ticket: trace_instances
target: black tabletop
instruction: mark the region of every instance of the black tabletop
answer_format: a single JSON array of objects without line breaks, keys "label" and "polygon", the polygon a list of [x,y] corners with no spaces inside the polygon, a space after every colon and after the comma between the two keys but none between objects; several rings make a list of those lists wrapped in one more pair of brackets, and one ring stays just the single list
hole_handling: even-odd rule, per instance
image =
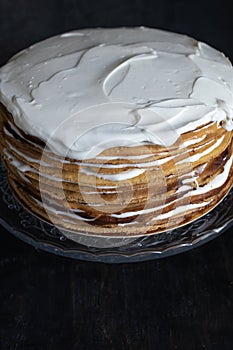
[{"label": "black tabletop", "polygon": [[1,283],[0,296],[0,349],[80,349],[187,349],[191,350],[210,349],[233,349],[233,237],[230,230],[215,240],[189,252],[159,260],[137,263],[115,265],[85,262],[64,258],[40,251],[19,241],[1,228],[0,235],[0,279]]},{"label": "black tabletop", "polygon": [[[55,349],[74,350],[106,350],[161,350],[165,349],[198,350],[233,350],[233,236],[229,230],[215,240],[189,252],[164,259],[139,263],[113,265],[71,260],[36,250],[7,233],[4,229],[0,229],[0,350],[51,350]],[[0,64],[4,63],[11,55],[37,41],[52,35],[76,28],[104,26],[125,26],[145,25],[188,34],[208,43],[223,51],[233,60],[232,36],[233,32],[232,9],[232,0],[198,0],[194,1],[180,0],[63,0],[17,1],[0,0]]]}]

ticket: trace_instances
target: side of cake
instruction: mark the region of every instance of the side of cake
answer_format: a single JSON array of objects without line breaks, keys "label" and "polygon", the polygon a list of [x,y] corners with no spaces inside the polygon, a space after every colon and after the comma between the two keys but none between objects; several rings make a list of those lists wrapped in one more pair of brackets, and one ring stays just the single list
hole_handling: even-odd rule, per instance
[{"label": "side of cake", "polygon": [[16,55],[0,71],[0,134],[1,157],[8,171],[8,179],[14,194],[25,207],[41,218],[65,229],[93,235],[116,236],[154,234],[189,223],[214,208],[228,192],[233,182],[232,122],[233,112],[233,69],[228,59],[221,53],[205,44],[183,35],[147,28],[126,28],[81,30],[63,34],[36,44]]}]

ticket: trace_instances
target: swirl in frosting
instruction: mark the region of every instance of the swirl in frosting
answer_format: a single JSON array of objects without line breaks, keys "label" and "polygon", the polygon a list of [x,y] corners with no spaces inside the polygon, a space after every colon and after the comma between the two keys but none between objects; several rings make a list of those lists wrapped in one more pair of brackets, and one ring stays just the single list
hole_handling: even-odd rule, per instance
[{"label": "swirl in frosting", "polygon": [[34,45],[14,56],[0,71],[0,100],[12,114],[16,125],[27,133],[40,138],[58,155],[68,155],[76,159],[86,159],[92,146],[99,145],[98,153],[106,147],[116,146],[116,138],[119,145],[127,139],[129,145],[148,143],[171,145],[180,135],[212,120],[221,123],[228,130],[232,130],[233,106],[233,71],[231,63],[223,54],[208,45],[183,35],[144,27],[138,28],[88,29],[75,31],[51,38]]}]

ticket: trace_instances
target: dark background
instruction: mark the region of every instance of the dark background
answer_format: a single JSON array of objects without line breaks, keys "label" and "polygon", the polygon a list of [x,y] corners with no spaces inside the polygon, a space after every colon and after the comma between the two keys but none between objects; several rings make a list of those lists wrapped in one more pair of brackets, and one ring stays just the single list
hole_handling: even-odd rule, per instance
[{"label": "dark background", "polygon": [[[190,252],[161,260],[141,263],[112,265],[74,261],[37,251],[33,248],[19,241],[0,228],[0,349],[35,350],[40,349],[91,350],[105,349],[109,350],[180,349],[199,350],[203,349],[220,350],[233,350],[233,237],[230,230],[214,241]],[[4,64],[11,55],[37,41],[58,33],[77,28],[104,26],[126,26],[145,25],[185,33],[208,43],[225,52],[229,58],[233,60],[233,21],[232,0],[213,1],[163,0],[146,1],[138,0],[87,1],[83,0],[56,0],[20,1],[0,0],[0,64]]]},{"label": "dark background", "polygon": [[228,56],[233,57],[233,7],[232,0],[112,0],[39,0],[35,1],[25,0],[0,0],[0,64],[3,64],[11,55],[35,42],[64,31],[80,28],[101,26],[105,27],[124,26],[133,26],[142,25],[160,28],[187,34],[212,45],[225,52]]}]

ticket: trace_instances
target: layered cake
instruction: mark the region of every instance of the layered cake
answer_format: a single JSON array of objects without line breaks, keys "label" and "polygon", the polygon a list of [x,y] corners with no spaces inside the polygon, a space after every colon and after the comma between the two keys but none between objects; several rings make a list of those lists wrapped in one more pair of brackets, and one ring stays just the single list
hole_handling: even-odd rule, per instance
[{"label": "layered cake", "polygon": [[233,110],[233,71],[231,63],[223,54],[206,44],[183,35],[144,27],[136,28],[92,29],[79,30],[53,37],[34,45],[14,56],[0,71],[0,130],[1,134],[0,145],[2,160],[7,170],[9,183],[15,196],[24,207],[43,220],[74,233],[117,237],[150,235],[169,230],[191,222],[213,209],[230,190],[233,180],[232,124]]}]

